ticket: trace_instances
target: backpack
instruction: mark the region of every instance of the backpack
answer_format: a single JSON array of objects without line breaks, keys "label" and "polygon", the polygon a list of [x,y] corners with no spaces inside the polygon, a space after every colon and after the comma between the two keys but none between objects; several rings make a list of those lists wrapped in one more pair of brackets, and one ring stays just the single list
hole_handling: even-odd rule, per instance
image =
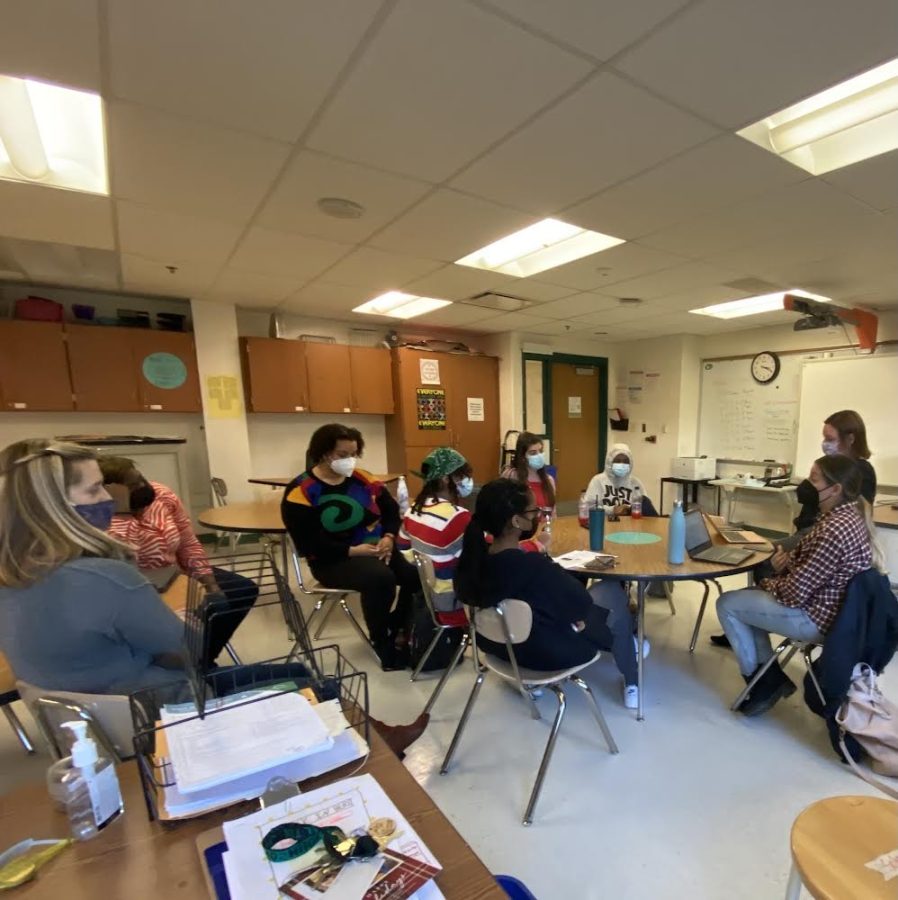
[{"label": "backpack", "polygon": [[846,736],[851,736],[868,755],[871,769],[877,774],[898,777],[898,707],[882,694],[877,684],[875,671],[864,662],[854,666],[848,691],[835,716],[839,729],[839,742],[844,758],[859,776],[887,794],[898,799],[898,792],[869,775],[860,768],[846,745]]},{"label": "backpack", "polygon": [[[412,624],[409,640],[410,665],[414,670],[426,652],[435,634],[439,629],[435,625],[422,593],[416,593],[414,600]],[[428,672],[444,669],[449,666],[464,634],[464,629],[460,628],[443,629],[442,634],[421,671]]]}]

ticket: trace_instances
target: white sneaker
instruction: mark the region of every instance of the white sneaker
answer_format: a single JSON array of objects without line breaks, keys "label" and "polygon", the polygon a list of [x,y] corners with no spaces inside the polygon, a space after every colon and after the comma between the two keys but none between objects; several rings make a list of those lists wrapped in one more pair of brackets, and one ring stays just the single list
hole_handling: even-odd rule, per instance
[{"label": "white sneaker", "polygon": [[639,689],[637,685],[623,685],[622,692],[623,702],[626,709],[638,709],[639,699]]},{"label": "white sneaker", "polygon": [[[643,659],[647,659],[650,655],[651,647],[649,640],[647,638],[643,638]],[[636,635],[633,636],[634,646],[634,650],[638,655],[638,639]]]},{"label": "white sneaker", "polygon": [[538,687],[528,689],[529,694],[532,699],[537,699],[542,697],[544,693],[543,688]]}]

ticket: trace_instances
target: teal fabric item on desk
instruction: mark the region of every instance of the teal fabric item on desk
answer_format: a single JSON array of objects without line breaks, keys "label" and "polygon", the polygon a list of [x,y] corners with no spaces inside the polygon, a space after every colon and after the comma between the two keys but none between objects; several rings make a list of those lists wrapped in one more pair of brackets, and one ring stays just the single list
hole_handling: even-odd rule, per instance
[{"label": "teal fabric item on desk", "polygon": [[617,532],[606,535],[606,540],[613,543],[637,545],[638,544],[652,544],[660,541],[661,537],[654,534],[642,532]]}]

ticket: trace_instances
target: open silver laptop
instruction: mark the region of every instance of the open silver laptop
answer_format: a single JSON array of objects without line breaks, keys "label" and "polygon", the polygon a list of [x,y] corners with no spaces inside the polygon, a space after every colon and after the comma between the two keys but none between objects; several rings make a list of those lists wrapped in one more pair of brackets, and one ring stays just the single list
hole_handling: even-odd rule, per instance
[{"label": "open silver laptop", "polygon": [[739,565],[753,555],[754,551],[728,547],[714,547],[702,513],[700,509],[694,508],[687,512],[685,516],[686,528],[685,542],[686,550],[692,560],[696,560],[721,563],[729,565]]},{"label": "open silver laptop", "polygon": [[708,515],[707,518],[726,542],[736,544],[763,544],[767,543],[766,539],[760,535],[752,531],[738,528],[728,522],[721,516]]}]

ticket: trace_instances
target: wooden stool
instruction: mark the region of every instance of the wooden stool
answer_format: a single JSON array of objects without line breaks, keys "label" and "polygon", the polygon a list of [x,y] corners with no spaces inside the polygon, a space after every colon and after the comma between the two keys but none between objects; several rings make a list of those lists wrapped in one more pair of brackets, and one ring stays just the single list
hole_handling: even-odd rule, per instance
[{"label": "wooden stool", "polygon": [[895,880],[887,881],[882,873],[864,866],[881,855],[898,849],[898,802],[870,796],[843,796],[823,799],[804,809],[796,819],[791,830],[792,867],[785,900],[799,900],[802,884],[815,900],[876,900],[880,898],[892,900],[898,895],[898,884]]}]

